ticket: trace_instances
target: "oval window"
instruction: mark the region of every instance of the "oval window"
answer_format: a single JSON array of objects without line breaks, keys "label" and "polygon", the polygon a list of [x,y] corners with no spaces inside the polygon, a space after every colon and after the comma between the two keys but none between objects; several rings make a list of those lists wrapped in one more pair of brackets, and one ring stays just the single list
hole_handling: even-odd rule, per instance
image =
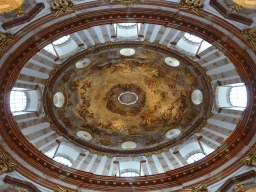
[{"label": "oval window", "polygon": [[57,92],[54,96],[53,101],[55,106],[58,107],[62,107],[65,101],[65,97],[64,96],[61,92]]}]

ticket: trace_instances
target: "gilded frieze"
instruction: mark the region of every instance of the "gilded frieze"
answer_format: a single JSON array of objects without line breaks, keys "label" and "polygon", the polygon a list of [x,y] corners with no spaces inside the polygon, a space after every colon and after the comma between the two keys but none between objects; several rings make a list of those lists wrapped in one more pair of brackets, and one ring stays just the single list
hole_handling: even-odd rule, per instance
[{"label": "gilded frieze", "polygon": [[250,166],[256,167],[256,147],[255,147],[252,152],[250,152],[248,156],[241,160],[245,165]]},{"label": "gilded frieze", "polygon": [[243,183],[238,183],[235,187],[235,192],[245,192],[246,191]]},{"label": "gilded frieze", "polygon": [[16,37],[9,33],[4,33],[0,32],[0,54],[3,54],[5,49],[7,48],[12,41],[16,40]]},{"label": "gilded frieze", "polygon": [[204,4],[204,0],[181,0],[179,5],[178,8],[179,9],[185,9],[190,10],[198,14],[199,16],[203,10]]},{"label": "gilded frieze", "polygon": [[182,189],[182,191],[180,192],[208,192],[207,185],[206,187],[205,183],[203,183],[199,184],[197,187],[193,187],[190,189]]},{"label": "gilded frieze", "polygon": [[112,3],[116,3],[121,4],[125,6],[127,6],[131,5],[145,1],[146,0],[103,0],[103,1]]},{"label": "gilded frieze", "polygon": [[3,151],[0,151],[0,175],[2,175],[4,173],[11,172],[15,170],[16,168],[17,170],[18,165],[15,164],[11,162],[9,158],[7,157]]},{"label": "gilded frieze", "polygon": [[51,7],[51,11],[54,17],[58,17],[61,14],[72,11],[76,11],[77,10],[73,3],[71,1],[65,0],[56,0],[49,2],[49,3]]},{"label": "gilded frieze", "polygon": [[241,10],[243,7],[242,6],[235,3],[232,5],[225,6],[229,9],[229,10],[236,13],[240,11],[238,10]]},{"label": "gilded frieze", "polygon": [[244,30],[239,33],[238,32],[238,36],[240,36],[244,38],[252,45],[254,51],[255,49],[256,51],[256,27],[250,29],[246,29]]}]

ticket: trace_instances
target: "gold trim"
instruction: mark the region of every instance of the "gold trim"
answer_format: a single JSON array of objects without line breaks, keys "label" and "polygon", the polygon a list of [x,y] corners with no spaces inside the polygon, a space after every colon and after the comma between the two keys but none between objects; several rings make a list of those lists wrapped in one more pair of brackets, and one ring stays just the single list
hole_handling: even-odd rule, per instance
[{"label": "gold trim", "polygon": [[70,192],[67,190],[65,190],[60,187],[61,186],[56,186],[55,190],[53,191],[56,192]]}]

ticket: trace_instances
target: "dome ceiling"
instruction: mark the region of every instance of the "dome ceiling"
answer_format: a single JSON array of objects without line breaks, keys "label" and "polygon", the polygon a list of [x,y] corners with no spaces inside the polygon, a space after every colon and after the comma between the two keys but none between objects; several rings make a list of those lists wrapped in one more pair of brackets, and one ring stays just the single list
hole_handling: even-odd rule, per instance
[{"label": "dome ceiling", "polygon": [[[69,61],[57,71],[50,81],[47,94],[47,109],[54,125],[66,136],[84,146],[100,151],[106,151],[110,153],[121,153],[128,154],[148,152],[154,150],[158,150],[182,140],[202,126],[204,122],[205,115],[210,107],[209,93],[208,84],[203,70],[179,56],[171,53],[171,56],[175,58],[175,62],[180,61],[179,66],[170,66],[170,62],[165,63],[165,58],[170,55],[137,46],[135,55],[127,57],[120,54],[120,48],[111,48],[100,52],[86,53]],[[64,106],[59,104],[55,97],[61,93],[65,96]],[[76,67],[84,61],[85,68]],[[177,131],[181,133],[173,137],[171,134]]]}]

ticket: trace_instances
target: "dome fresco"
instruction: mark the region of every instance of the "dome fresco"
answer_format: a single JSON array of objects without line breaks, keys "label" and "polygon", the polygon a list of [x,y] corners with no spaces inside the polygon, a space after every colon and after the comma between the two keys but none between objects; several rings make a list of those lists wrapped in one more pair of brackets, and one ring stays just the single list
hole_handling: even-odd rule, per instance
[{"label": "dome fresco", "polygon": [[[68,98],[67,104],[61,108],[51,107],[48,104],[48,110],[52,110],[54,115],[49,117],[53,118],[53,123],[58,122],[54,125],[68,137],[83,145],[100,151],[106,149],[112,153],[116,151],[133,154],[137,150],[141,152],[149,150],[153,147],[160,149],[167,145],[170,145],[176,142],[175,137],[166,137],[166,133],[173,129],[178,129],[180,132],[179,138],[184,138],[194,131],[199,128],[205,114],[210,107],[210,102],[205,102],[200,105],[194,105],[192,98],[192,92],[196,89],[203,90],[202,94],[209,98],[209,92],[207,82],[203,77],[204,73],[195,65],[180,61],[180,66],[171,67],[165,64],[163,55],[154,51],[136,48],[136,56],[124,59],[120,59],[116,53],[119,49],[113,49],[108,52],[104,52],[85,55],[84,58],[94,58],[91,65],[83,70],[76,69],[71,61],[55,75],[50,84],[52,88],[48,90],[48,96],[52,92],[63,92]],[[137,144],[133,151],[122,151],[122,144],[127,141],[132,141]],[[79,137],[77,132],[85,131],[89,133],[92,138],[89,143]],[[198,73],[201,73],[201,79]]]}]

